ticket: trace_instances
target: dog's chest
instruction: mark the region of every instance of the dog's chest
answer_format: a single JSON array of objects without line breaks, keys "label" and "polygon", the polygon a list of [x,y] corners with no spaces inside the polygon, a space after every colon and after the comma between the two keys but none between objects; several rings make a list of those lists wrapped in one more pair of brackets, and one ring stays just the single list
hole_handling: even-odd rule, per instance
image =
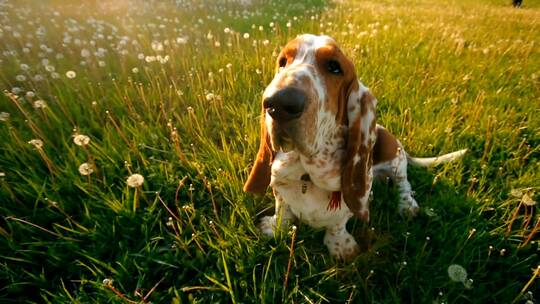
[{"label": "dog's chest", "polygon": [[294,152],[285,153],[279,152],[275,157],[272,166],[271,186],[298,219],[312,227],[318,228],[336,225],[348,220],[352,215],[348,208],[344,205],[336,210],[327,210],[331,197],[332,192],[318,187],[306,177],[309,176],[301,162],[298,154]]}]

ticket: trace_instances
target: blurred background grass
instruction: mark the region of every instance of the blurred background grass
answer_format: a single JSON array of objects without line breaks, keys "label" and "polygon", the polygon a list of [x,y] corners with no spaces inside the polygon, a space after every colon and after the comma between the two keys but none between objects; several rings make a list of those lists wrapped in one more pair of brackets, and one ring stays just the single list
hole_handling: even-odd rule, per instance
[{"label": "blurred background grass", "polygon": [[[309,302],[520,303],[537,296],[539,214],[537,205],[540,149],[539,102],[539,4],[525,0],[522,9],[513,9],[508,1],[338,1],[306,0],[296,2],[240,1],[46,1],[0,2],[0,78],[5,94],[0,97],[0,281],[0,297],[3,302],[99,302],[210,303],[233,302]],[[430,170],[410,169],[410,179],[423,212],[413,221],[402,220],[396,213],[396,193],[391,185],[376,184],[370,224],[352,220],[349,228],[365,249],[352,265],[333,262],[321,243],[323,232],[299,225],[291,273],[286,273],[292,236],[284,234],[273,241],[259,237],[255,227],[258,216],[272,206],[272,197],[257,198],[240,192],[257,147],[261,92],[273,76],[274,59],[281,46],[298,34],[308,32],[332,35],[356,64],[358,75],[379,99],[379,121],[397,135],[411,154],[423,157],[467,147],[471,151],[462,162]],[[453,282],[446,271],[451,264],[463,265],[472,281]],[[145,177],[142,187],[129,188],[125,179],[136,172]],[[73,135],[87,135],[91,142],[85,146],[75,145]],[[77,168],[85,162],[94,172],[83,176]]]}]

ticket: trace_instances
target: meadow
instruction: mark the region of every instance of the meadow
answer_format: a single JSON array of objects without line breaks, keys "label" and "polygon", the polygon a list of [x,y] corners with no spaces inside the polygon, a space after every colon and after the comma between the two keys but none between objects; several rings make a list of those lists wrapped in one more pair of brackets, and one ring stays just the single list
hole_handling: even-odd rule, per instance
[{"label": "meadow", "polygon": [[[540,301],[539,214],[540,182],[540,3],[525,0],[521,9],[514,9],[507,0],[417,0],[347,1],[301,0],[297,1],[231,0],[123,1],[4,0],[0,2],[0,136],[0,303],[535,303]],[[324,232],[297,223],[297,230],[285,231],[272,240],[261,236],[256,227],[259,218],[274,208],[270,190],[263,198],[241,192],[257,150],[261,94],[274,75],[274,62],[281,46],[301,32],[332,35],[355,64],[359,77],[378,98],[378,121],[399,137],[410,154],[427,157],[468,147],[469,153],[458,162],[431,169],[409,168],[409,177],[422,211],[415,219],[402,219],[397,212],[398,195],[392,184],[375,183],[370,223],[350,220],[349,229],[362,246],[362,252],[351,264],[332,260],[322,242]]]}]

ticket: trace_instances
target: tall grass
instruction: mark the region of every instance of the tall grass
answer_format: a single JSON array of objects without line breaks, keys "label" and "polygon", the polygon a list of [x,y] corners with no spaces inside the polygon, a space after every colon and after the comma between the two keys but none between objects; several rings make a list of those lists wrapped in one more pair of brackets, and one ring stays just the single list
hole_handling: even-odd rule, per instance
[{"label": "tall grass", "polygon": [[[473,3],[465,0],[326,2],[321,0],[283,1],[119,1],[79,2],[57,1],[5,1],[0,3],[0,81],[5,92],[0,101],[0,296],[3,302],[100,303],[170,302],[175,303],[359,302],[468,303],[521,303],[538,298],[538,200],[540,169],[540,69],[540,12],[537,4],[525,0],[523,9],[513,9],[507,1],[487,0]],[[423,157],[467,147],[471,150],[462,162],[428,170],[411,168],[408,173],[422,211],[416,219],[405,220],[396,215],[397,195],[392,185],[376,183],[370,224],[352,220],[349,228],[364,247],[360,255],[351,265],[332,261],[322,243],[323,232],[302,225],[271,240],[261,237],[255,228],[259,216],[273,207],[271,194],[261,198],[242,193],[241,187],[257,149],[261,91],[272,80],[275,56],[285,42],[303,32],[331,34],[354,61],[360,78],[377,95],[379,121],[397,135],[411,154]],[[447,272],[461,265],[468,275],[453,280]],[[144,176],[143,184],[129,184],[134,173]]]}]

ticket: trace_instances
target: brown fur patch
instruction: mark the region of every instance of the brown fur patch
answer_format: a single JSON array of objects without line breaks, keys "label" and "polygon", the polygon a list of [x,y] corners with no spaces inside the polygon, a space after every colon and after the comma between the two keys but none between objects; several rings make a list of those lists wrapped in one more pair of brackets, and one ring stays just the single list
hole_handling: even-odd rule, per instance
[{"label": "brown fur patch", "polygon": [[[356,73],[353,64],[341,51],[337,45],[333,44],[329,44],[318,49],[316,55],[316,60],[318,73],[323,77],[327,96],[325,106],[328,111],[335,114],[336,120],[338,123],[343,124],[346,122],[347,99],[351,91],[357,88]],[[334,60],[340,64],[343,74],[333,74],[328,71],[327,65],[330,60]]]},{"label": "brown fur patch", "polygon": [[274,156],[274,152],[271,148],[270,140],[265,123],[265,111],[263,107],[262,112],[260,138],[260,146],[253,167],[247,180],[242,189],[246,192],[250,192],[256,194],[264,194],[270,182],[271,174],[271,166]]},{"label": "brown fur patch", "polygon": [[383,128],[377,128],[376,133],[377,131],[377,139],[374,148],[374,159],[373,157],[374,164],[380,163],[394,159],[397,155],[399,146],[397,141],[395,137],[389,132]]},{"label": "brown fur patch", "polygon": [[[372,180],[370,175],[370,171],[373,163],[373,152],[372,148],[374,144],[370,135],[374,131],[376,118],[374,117],[366,131],[361,128],[362,119],[368,118],[367,112],[371,111],[375,115],[375,98],[368,92],[364,92],[361,98],[357,98],[360,108],[360,113],[354,120],[349,122],[349,132],[346,155],[342,177],[342,188],[344,200],[349,208],[354,213],[360,218],[365,220],[369,217],[368,206],[368,190],[370,189]],[[367,146],[362,143],[367,139]],[[361,158],[355,163],[354,158]]]}]

